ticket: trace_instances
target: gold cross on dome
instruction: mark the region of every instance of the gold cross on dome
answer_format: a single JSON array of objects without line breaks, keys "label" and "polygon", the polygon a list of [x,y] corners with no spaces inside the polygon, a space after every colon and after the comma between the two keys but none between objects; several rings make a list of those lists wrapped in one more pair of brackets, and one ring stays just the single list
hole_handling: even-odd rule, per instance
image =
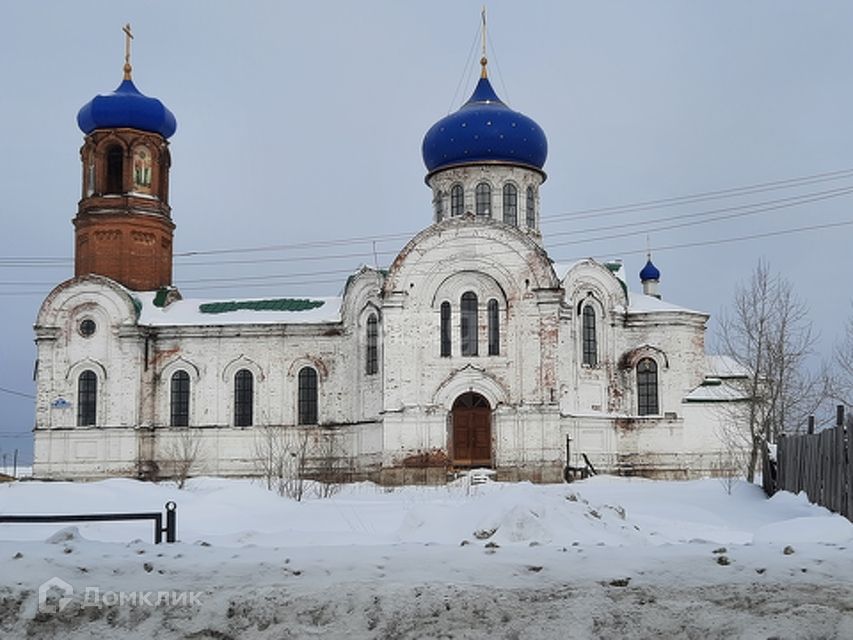
[{"label": "gold cross on dome", "polygon": [[122,29],[125,34],[125,53],[124,76],[124,80],[130,80],[132,67],[130,62],[131,56],[131,41],[134,37],[131,31],[131,26],[128,22]]},{"label": "gold cross on dome", "polygon": [[482,67],[481,72],[481,78],[487,78],[487,71],[486,67],[487,63],[487,30],[486,7],[484,4],[481,13],[482,25],[481,31],[482,37],[482,55],[480,63]]}]

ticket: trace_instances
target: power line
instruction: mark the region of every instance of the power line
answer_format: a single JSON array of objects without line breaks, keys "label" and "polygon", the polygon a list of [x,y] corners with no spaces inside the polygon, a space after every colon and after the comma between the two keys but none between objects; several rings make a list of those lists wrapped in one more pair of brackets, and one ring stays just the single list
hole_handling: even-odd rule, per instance
[{"label": "power line", "polygon": [[[341,269],[337,270],[310,272],[300,272],[296,274],[272,274],[226,278],[176,279],[179,283],[183,282],[181,289],[187,291],[198,291],[224,288],[230,284],[240,284],[241,288],[255,288],[278,284],[296,287],[325,284],[342,284],[341,279],[313,279],[298,281],[293,278],[340,273],[342,275],[354,273],[356,269]],[[767,232],[710,242],[714,244],[815,230],[849,225],[850,220],[832,223],[806,226],[793,229]],[[634,235],[639,231],[629,231],[624,233],[584,239],[552,243],[551,248],[607,240]],[[224,261],[217,264],[250,264],[293,261],[294,257],[235,261]],[[795,205],[789,203],[765,207],[757,210],[719,217],[725,219],[780,209]],[[30,292],[0,292],[0,296],[9,296],[44,295],[39,290]],[[655,228],[650,230],[655,232],[674,228],[683,227],[697,222],[684,222]],[[703,245],[700,243],[680,243],[667,246],[667,249],[687,248]],[[841,194],[829,194],[793,203],[800,204],[836,196]],[[633,252],[610,251],[608,255],[629,254]],[[458,245],[458,248],[476,248],[476,244]],[[440,262],[437,260],[421,261],[421,265]],[[378,252],[382,255],[396,255],[396,252]],[[657,246],[655,252],[665,248]],[[331,259],[330,255],[318,259]],[[491,256],[502,252],[490,252]],[[198,284],[204,286],[184,286]],[[363,258],[362,254],[354,254]]]},{"label": "power line", "polygon": [[[797,195],[773,200],[737,205],[704,211],[643,220],[633,226],[643,226],[643,232],[649,232],[664,230],[675,227],[663,227],[656,229],[650,229],[645,226],[661,222],[668,222],[676,220],[693,219],[720,213],[741,211],[742,213],[715,217],[707,220],[698,220],[690,224],[704,224],[710,222],[751,215],[799,205],[821,200],[844,196],[853,193],[853,186],[840,188]],[[585,233],[589,233],[624,228],[626,224],[612,224],[577,230],[549,233],[548,238]],[[773,206],[788,203],[783,206]]]},{"label": "power line", "polygon": [[[846,196],[853,193],[853,186],[814,192],[772,200],[768,200],[697,212],[681,214],[633,223],[634,230],[627,231],[621,234],[571,241],[567,243],[547,243],[551,246],[560,246],[582,242],[589,242],[627,236],[641,231],[645,233],[662,231],[687,226],[687,224],[701,224],[772,211],[827,199]],[[210,262],[196,262],[180,263],[179,267],[240,265],[361,258],[366,264],[373,255],[365,252],[361,253],[335,254],[333,253],[303,257],[251,258]],[[580,230],[551,233],[547,237],[555,237],[625,228],[625,224],[596,226]],[[643,225],[689,219],[693,222],[649,228]],[[719,216],[706,220],[694,220],[699,217],[712,215],[716,213],[737,212],[741,213]],[[396,255],[398,251],[378,251],[379,255]]]},{"label": "power line", "polygon": [[[675,229],[698,224],[704,224],[772,211],[774,211],[792,206],[796,206],[853,193],[853,187],[842,194],[827,195],[804,199],[794,203],[788,204],[769,205],[745,212],[732,213],[718,216],[705,220],[681,222],[657,227],[643,229],[644,234]],[[562,246],[604,240],[608,240],[635,235],[639,231],[634,230],[604,236],[551,243],[550,246]]]},{"label": "power line", "polygon": [[[643,201],[632,202],[612,206],[577,210],[569,212],[539,216],[542,222],[589,217],[600,217],[654,208],[691,204],[708,200],[740,196],[840,179],[853,178],[853,168],[834,171],[697,193]],[[419,231],[409,231],[391,234],[343,238],[251,247],[185,251],[173,254],[175,258],[191,258],[197,256],[307,249],[344,245],[365,244],[410,238]],[[45,267],[52,268],[72,264],[72,259],[68,257],[0,257],[0,267]],[[306,256],[298,260],[327,259],[331,257],[372,257],[372,253],[366,252],[362,254],[343,254],[339,256]],[[223,262],[184,262],[183,266],[219,265]]]},{"label": "power line", "polygon": [[35,399],[34,395],[14,390],[2,387],[0,387],[0,392],[15,396],[17,396],[31,399]]},{"label": "power line", "polygon": [[[718,239],[658,246],[654,248],[654,252],[709,246],[784,235],[848,226],[853,225],[853,220],[830,223],[804,226],[800,227]],[[625,255],[646,254],[647,248],[613,252],[607,256],[599,255],[593,257],[605,258],[614,254]],[[578,260],[589,256],[579,256],[574,258],[563,258],[564,261]]]},{"label": "power line", "polygon": [[[717,245],[808,232],[849,226],[853,224],[853,220],[848,220],[822,224],[808,225],[792,228],[711,240],[655,246],[653,251],[658,252]],[[638,255],[647,253],[647,247],[637,249],[609,251],[606,255],[602,254],[555,258],[558,261],[573,261],[587,257],[606,258],[615,255]],[[285,283],[289,286],[303,286],[328,283],[333,284],[342,282],[337,280],[298,281]],[[43,295],[43,292],[0,292],[0,296],[10,296]],[[208,286],[190,287],[185,290],[211,290],[227,288],[223,285],[212,285]],[[273,283],[242,284],[240,288],[274,286]],[[498,255],[502,252],[490,252],[490,256]],[[425,261],[421,265],[430,263]],[[34,397],[22,394],[26,397]],[[440,261],[430,261],[435,263]]]},{"label": "power line", "polygon": [[[653,249],[658,252],[717,245],[756,239],[801,233],[853,225],[853,220],[848,220],[829,223],[810,225],[786,229],[716,239],[657,246]],[[616,255],[637,255],[647,253],[647,247],[636,249],[611,251],[606,255],[600,254],[591,257],[606,258]],[[558,262],[572,261],[592,256],[585,255],[581,256],[555,258]],[[287,285],[297,286],[320,283],[318,282],[292,282]],[[422,261],[419,266],[439,263],[439,260]],[[207,286],[205,287],[196,287],[195,290],[223,288],[215,286]],[[503,252],[489,252],[490,256],[499,255]],[[328,281],[334,283],[340,281]],[[263,285],[250,285],[254,286],[265,286]]]},{"label": "power line", "polygon": [[555,219],[576,218],[604,215],[612,215],[654,208],[659,208],[732,197],[736,197],[780,189],[793,188],[816,183],[853,177],[853,169],[845,169],[836,171],[785,179],[687,195],[650,200],[611,206],[578,210],[566,213],[545,215],[540,216],[541,221],[550,221]]},{"label": "power line", "polygon": [[[820,200],[848,195],[853,191],[853,187],[843,187],[783,198],[658,218],[634,223],[634,227],[662,222],[693,219],[690,223],[673,224],[651,228],[644,226],[643,232],[658,232],[686,226],[690,224],[702,224],[770,211]],[[703,193],[692,196],[682,196],[611,208],[602,208],[588,211],[605,212],[617,209],[621,212],[646,206],[653,203],[683,204],[713,197],[729,197],[733,194],[740,195],[747,191],[752,193],[808,184],[847,176],[853,172],[849,169]],[[412,235],[399,233],[376,236],[366,236],[256,247],[184,252],[175,255],[179,257],[314,248],[364,242],[388,241]],[[359,258],[366,263],[375,255],[371,252],[351,253],[254,259],[224,260],[209,262],[180,262],[179,267],[246,265],[258,264],[339,260]],[[237,283],[264,280],[292,280],[298,277],[353,273],[350,269],[258,276],[247,276],[231,278],[206,278],[183,280],[186,284],[223,283]],[[606,240],[633,235],[636,231],[629,230],[622,233],[548,244],[553,247]],[[619,229],[625,226],[612,224],[571,231],[551,233],[548,237],[554,237]],[[9,281],[0,283],[4,286],[53,286],[48,282]],[[0,296],[44,295],[39,291],[12,292],[4,291]],[[288,283],[296,286],[337,282],[328,280],[310,280]],[[696,218],[725,212],[740,212],[697,221]],[[383,256],[395,256],[397,250],[375,252]],[[211,287],[189,287],[188,290],[200,290]],[[62,260],[57,258],[43,258],[47,261]],[[7,267],[12,258],[4,258]]]},{"label": "power line", "polygon": [[411,237],[412,232],[372,236],[361,236],[328,240],[309,241],[297,243],[259,246],[255,247],[211,250],[200,250],[174,253],[175,257],[191,257],[199,255],[215,255],[237,253],[243,253],[315,248],[329,246],[346,245],[387,241]]}]

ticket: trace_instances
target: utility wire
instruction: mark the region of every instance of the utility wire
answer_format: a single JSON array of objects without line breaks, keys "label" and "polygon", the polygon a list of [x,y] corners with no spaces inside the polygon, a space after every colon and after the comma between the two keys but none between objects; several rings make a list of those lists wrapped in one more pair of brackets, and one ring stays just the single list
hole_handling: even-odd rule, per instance
[{"label": "utility wire", "polygon": [[[678,243],[667,245],[655,246],[654,250],[657,252],[717,245],[756,239],[801,233],[819,230],[844,227],[853,225],[853,220],[846,220],[831,223],[808,225],[792,228],[730,237],[717,239],[692,242]],[[644,248],[615,251],[609,251],[607,255],[599,254],[592,256],[588,255],[569,257],[554,257],[555,262],[568,262],[590,257],[600,257],[607,258],[616,255],[644,255],[648,249]],[[304,284],[317,284],[313,282],[291,282],[287,285],[300,286]],[[206,290],[222,288],[215,286],[195,287],[196,290],[206,289]],[[440,261],[423,261],[419,266]],[[490,252],[489,256],[498,255],[502,252]],[[335,280],[328,282],[335,283],[340,281]]]},{"label": "utility wire", "polygon": [[14,390],[2,387],[0,387],[0,392],[15,396],[17,396],[30,399],[34,399],[36,397],[34,395]]},{"label": "utility wire", "polygon": [[[614,215],[652,208],[675,206],[681,204],[689,204],[709,200],[747,195],[780,189],[793,188],[826,181],[853,178],[853,168],[834,171],[741,186],[680,196],[634,202],[605,207],[593,208],[540,216],[540,221],[544,223],[562,219],[590,217],[602,217],[606,215]],[[419,231],[409,231],[399,233],[369,236],[363,236],[252,247],[205,250],[194,250],[174,253],[174,258],[189,258],[197,256],[318,248],[322,247],[387,241],[410,238]],[[2,257],[0,261],[0,267],[57,267],[73,263],[71,257]],[[223,262],[202,263],[198,262],[189,262],[193,265],[219,265]],[[350,254],[340,257],[352,257]],[[754,203],[758,206],[765,203]]]},{"label": "utility wire", "polygon": [[[823,224],[810,225],[794,228],[758,233],[719,239],[658,246],[654,248],[654,252],[719,245],[755,239],[759,239],[832,228],[836,228],[853,225],[853,220],[849,220]],[[606,258],[615,254],[622,255],[646,255],[647,249],[643,248],[624,251],[612,252],[606,255],[600,254],[594,258]],[[579,260],[590,256],[580,256],[572,258],[562,258],[559,262],[569,262]]]},{"label": "utility wire", "polygon": [[470,75],[470,71],[472,58],[474,52],[480,35],[480,29],[479,26],[475,32],[473,41],[464,65],[463,70],[447,111],[447,116],[451,113],[456,103],[456,101],[466,77]]},{"label": "utility wire", "polygon": [[[853,220],[847,220],[822,224],[808,225],[792,228],[730,237],[710,240],[655,246],[653,251],[658,252],[725,244],[755,239],[759,239],[834,228],[839,228],[853,225]],[[553,258],[558,262],[569,262],[578,260],[586,257],[605,258],[615,255],[635,255],[647,253],[647,248],[626,250],[610,251],[606,255],[602,254]],[[287,286],[300,286],[325,283],[340,283],[339,279],[327,281],[315,281],[289,282]],[[18,296],[45,295],[41,290],[32,292],[0,292],[0,296]],[[192,290],[212,290],[226,287],[212,285],[201,287],[193,287]],[[241,288],[252,286],[272,286],[265,283],[254,285],[242,285]],[[35,397],[13,391],[17,395],[31,398]],[[501,252],[490,252],[491,257]],[[12,390],[3,390],[8,392]]]},{"label": "utility wire", "polygon": [[[729,207],[697,213],[665,217],[643,221],[641,232],[650,233],[678,228],[693,225],[704,224],[748,216],[819,201],[853,194],[853,186],[843,189],[791,197],[765,203],[759,203]],[[626,226],[618,224],[573,231],[550,233],[549,237],[573,235],[624,228]],[[576,240],[572,243],[600,241],[637,234],[637,229],[617,234]],[[660,222],[667,222],[686,219],[690,221],[656,227],[647,226]],[[705,219],[696,220],[697,217],[712,215],[716,213],[726,213],[726,215],[718,215]],[[550,246],[562,246],[563,243],[550,243]]]},{"label": "utility wire", "polygon": [[796,178],[785,179],[682,196],[678,196],[605,207],[578,210],[566,213],[543,215],[539,217],[542,222],[558,219],[588,217],[604,215],[614,215],[653,208],[660,208],[724,198],[736,197],[780,189],[794,188],[816,183],[853,177],[853,169],[847,169]]}]

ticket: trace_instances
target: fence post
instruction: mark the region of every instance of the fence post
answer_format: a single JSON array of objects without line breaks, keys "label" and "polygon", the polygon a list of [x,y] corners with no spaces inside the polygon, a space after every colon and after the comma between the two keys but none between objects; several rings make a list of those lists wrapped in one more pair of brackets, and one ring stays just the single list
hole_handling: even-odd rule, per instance
[{"label": "fence post", "polygon": [[810,434],[814,434],[815,422],[815,417],[812,415],[808,417],[808,422],[807,433]]},{"label": "fence post", "polygon": [[165,507],[166,511],[166,525],[165,530],[167,543],[172,543],[176,542],[176,503],[172,501],[166,503]]}]

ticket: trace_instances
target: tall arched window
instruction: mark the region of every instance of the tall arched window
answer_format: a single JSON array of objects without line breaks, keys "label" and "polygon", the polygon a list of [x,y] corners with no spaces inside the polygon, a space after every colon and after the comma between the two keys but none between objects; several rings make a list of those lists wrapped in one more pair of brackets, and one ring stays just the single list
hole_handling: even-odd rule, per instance
[{"label": "tall arched window", "polygon": [[77,410],[77,426],[91,426],[96,424],[97,412],[97,378],[96,373],[90,370],[86,370],[81,373],[78,379]]},{"label": "tall arched window", "polygon": [[532,186],[528,186],[526,192],[526,200],[525,204],[526,208],[526,224],[528,228],[535,228],[536,221],[535,220],[535,194]]},{"label": "tall arched window", "polygon": [[656,415],[659,413],[658,394],[657,364],[652,358],[644,358],[638,362],[636,369],[637,374],[638,406],[638,415]]},{"label": "tall arched window", "polygon": [[443,199],[441,194],[436,194],[434,201],[435,213],[437,222],[442,220],[444,215],[443,210]]},{"label": "tall arched window", "polygon": [[235,426],[251,426],[253,423],[253,401],[254,397],[253,386],[253,376],[252,372],[246,369],[241,369],[235,374],[234,383],[234,422]]},{"label": "tall arched window", "polygon": [[464,211],[464,197],[463,186],[456,184],[451,187],[451,216],[455,217],[463,215]]},{"label": "tall arched window", "polygon": [[123,159],[124,153],[122,148],[117,145],[113,145],[107,150],[106,157],[106,194],[119,194],[123,193]]},{"label": "tall arched window", "polygon": [[171,376],[170,391],[170,422],[171,426],[185,427],[189,425],[190,377],[186,371],[181,370],[176,372]]},{"label": "tall arched window", "polygon": [[582,361],[584,365],[593,366],[597,366],[597,347],[596,324],[596,317],[595,312],[592,306],[588,304],[583,307],[582,316]]},{"label": "tall arched window", "polygon": [[316,370],[311,367],[303,367],[298,374],[298,424],[303,425],[317,424],[318,420],[318,382]]},{"label": "tall arched window", "polygon": [[491,214],[491,187],[488,183],[482,182],[477,185],[475,189],[475,211],[476,215],[489,217]]},{"label": "tall arched window", "polygon": [[451,304],[446,301],[441,304],[440,311],[440,356],[447,357],[451,356]]},{"label": "tall arched window", "polygon": [[460,329],[461,355],[466,356],[478,356],[478,302],[476,294],[470,291],[463,294],[461,298],[460,315]]},{"label": "tall arched window", "polygon": [[518,225],[518,195],[517,188],[511,184],[505,184],[503,188],[503,221],[514,226]]},{"label": "tall arched window", "polygon": [[378,373],[378,322],[376,314],[372,314],[367,318],[366,331],[366,366],[365,371],[367,375],[372,375]]},{"label": "tall arched window", "polygon": [[490,299],[487,306],[488,322],[488,356],[499,355],[500,351],[499,309],[497,300]]}]

